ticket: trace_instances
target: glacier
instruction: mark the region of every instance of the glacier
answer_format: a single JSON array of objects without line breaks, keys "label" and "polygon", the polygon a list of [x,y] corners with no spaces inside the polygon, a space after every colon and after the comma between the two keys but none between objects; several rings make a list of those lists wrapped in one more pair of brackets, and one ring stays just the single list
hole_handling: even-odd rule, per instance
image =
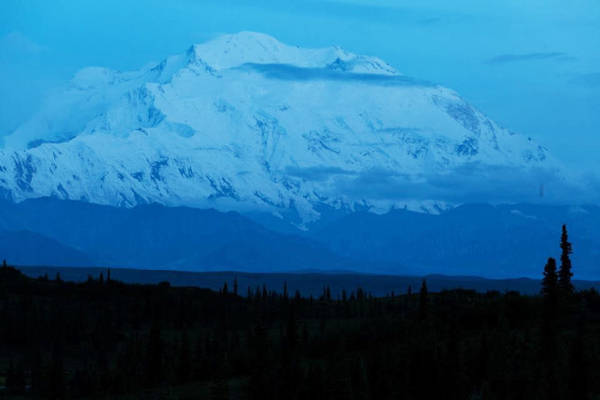
[{"label": "glacier", "polygon": [[[431,176],[440,178],[473,168],[503,170],[534,177],[535,193],[545,178],[536,171],[560,171],[562,167],[547,149],[530,138],[513,133],[486,117],[451,89],[406,76],[379,58],[354,54],[338,47],[309,49],[286,45],[267,35],[250,31],[222,36],[135,71],[123,72],[92,66],[79,71],[63,91],[49,99],[38,113],[3,139],[0,151],[0,197],[16,201],[45,196],[127,207],[149,203],[244,211],[262,211],[288,218],[291,214],[302,224],[319,219],[322,206],[348,210],[365,209],[381,213],[398,208],[435,213],[460,201],[435,191],[415,194],[409,188],[427,183]],[[390,190],[356,190],[374,181]]]}]

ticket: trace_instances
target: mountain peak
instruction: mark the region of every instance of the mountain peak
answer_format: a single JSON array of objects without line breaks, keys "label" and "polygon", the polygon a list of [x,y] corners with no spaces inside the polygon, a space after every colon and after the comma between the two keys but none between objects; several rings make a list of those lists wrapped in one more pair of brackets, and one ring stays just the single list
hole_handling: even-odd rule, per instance
[{"label": "mountain peak", "polygon": [[[96,67],[81,70],[66,91],[53,99],[37,115],[6,138],[4,148],[0,150],[0,195],[16,200],[47,196],[126,206],[152,202],[234,210],[267,211],[305,221],[318,218],[322,207],[351,210],[364,209],[381,212],[396,208],[435,212],[459,201],[447,191],[466,175],[471,185],[492,180],[498,170],[530,179],[518,187],[537,188],[551,177],[530,172],[558,165],[542,146],[502,128],[450,90],[401,76],[395,69],[376,57],[357,55],[335,46],[315,49],[286,45],[267,35],[253,32],[241,32],[192,46],[187,53],[168,57],[158,64],[127,73]],[[507,188],[495,189],[494,195],[503,195]]]},{"label": "mountain peak", "polygon": [[192,60],[196,61],[200,60],[217,70],[232,68],[240,66],[247,63],[268,64],[288,63],[292,61],[293,53],[297,53],[293,48],[282,43],[270,36],[265,34],[253,32],[239,32],[241,33],[223,35],[201,44],[196,44],[192,46],[188,52]]},{"label": "mountain peak", "polygon": [[233,34],[228,34],[217,37],[205,43],[194,45],[187,51],[191,61],[199,61],[209,66],[215,70],[219,70],[239,67],[249,64],[281,64],[304,68],[323,68],[344,66],[339,71],[350,72],[392,74],[398,74],[393,68],[381,60],[375,57],[361,56],[351,53],[337,46],[316,49],[287,45],[266,34],[246,31]]}]

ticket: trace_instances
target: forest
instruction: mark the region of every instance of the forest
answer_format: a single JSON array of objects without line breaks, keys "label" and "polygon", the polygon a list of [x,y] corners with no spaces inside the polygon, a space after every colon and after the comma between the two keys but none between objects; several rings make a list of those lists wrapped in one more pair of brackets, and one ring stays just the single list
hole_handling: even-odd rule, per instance
[{"label": "forest", "polygon": [[264,286],[240,288],[236,280],[225,282],[219,292],[195,287],[172,287],[167,281],[159,284],[126,284],[111,278],[110,269],[81,283],[63,281],[60,276],[30,278],[5,263],[0,269],[0,398],[95,399],[346,399],[350,400],[421,399],[600,399],[600,294],[594,289],[576,291],[572,285],[571,246],[564,226],[559,261],[552,258],[540,262],[541,289],[539,295],[523,295],[514,291],[445,290],[435,293],[428,291],[426,280],[417,288],[397,288],[399,292],[377,297],[360,288],[350,288],[335,296],[327,285],[320,296],[308,297],[288,292],[287,286],[272,288]]}]

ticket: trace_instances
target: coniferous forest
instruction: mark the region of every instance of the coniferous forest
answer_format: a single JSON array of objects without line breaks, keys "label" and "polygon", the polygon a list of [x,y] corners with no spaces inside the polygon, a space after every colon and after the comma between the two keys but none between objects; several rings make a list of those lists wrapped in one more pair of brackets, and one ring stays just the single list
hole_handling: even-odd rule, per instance
[{"label": "coniferous forest", "polygon": [[527,296],[514,292],[477,292],[463,289],[430,293],[424,280],[420,288],[397,288],[404,294],[375,297],[360,288],[350,288],[337,296],[326,286],[319,298],[307,298],[283,288],[254,287],[240,288],[236,281],[225,283],[219,292],[198,288],[172,287],[166,282],[156,285],[125,284],[111,278],[109,270],[82,283],[65,282],[59,276],[30,279],[6,264],[0,268],[0,374],[1,398],[98,399],[362,399],[600,399],[600,295],[594,290],[576,291],[572,285],[571,246],[564,226],[560,258],[540,262],[540,274],[543,278],[539,296]]}]

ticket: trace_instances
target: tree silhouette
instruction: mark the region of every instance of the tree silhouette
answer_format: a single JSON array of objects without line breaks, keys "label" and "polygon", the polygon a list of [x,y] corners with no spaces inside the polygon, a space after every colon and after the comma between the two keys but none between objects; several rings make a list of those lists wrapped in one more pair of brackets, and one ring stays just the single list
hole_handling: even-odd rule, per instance
[{"label": "tree silhouette", "polygon": [[544,269],[541,292],[544,298],[544,317],[547,319],[553,319],[556,315],[558,303],[558,277],[556,267],[556,260],[553,258],[549,258]]},{"label": "tree silhouette", "polygon": [[542,367],[543,378],[545,382],[543,386],[544,396],[549,399],[555,399],[557,395],[557,378],[558,374],[557,357],[557,322],[556,320],[558,308],[558,278],[556,270],[556,260],[553,258],[549,258],[544,269],[544,276],[542,282],[543,308],[543,315],[541,331],[541,350],[540,358],[543,360]]},{"label": "tree silhouette", "polygon": [[[235,286],[233,275],[227,279],[230,294],[199,288],[170,286],[166,284],[131,284],[115,281],[108,285],[108,271],[104,269],[105,286],[100,286],[98,274],[88,282],[59,283],[30,278],[11,267],[0,268],[0,364],[6,379],[0,398],[158,398],[165,394],[190,398],[199,390],[205,398],[262,400],[285,399],[442,399],[600,399],[600,353],[597,339],[600,328],[600,293],[593,289],[577,291],[563,304],[558,272],[559,259],[548,258],[536,294],[458,289],[433,292],[423,280],[420,292],[413,282],[412,296],[396,293],[393,298],[373,296],[367,287],[344,287],[333,282],[315,283],[324,289],[317,299],[288,286],[288,300],[281,293],[283,278],[277,291],[267,291],[267,286],[251,286],[248,298],[231,295]],[[335,283],[333,298],[328,301],[327,289]],[[562,313],[562,304],[567,305],[569,313]]]},{"label": "tree silhouette", "polygon": [[428,311],[428,290],[426,282],[426,280],[424,279],[421,286],[419,296],[419,319],[422,320],[426,319]]},{"label": "tree silhouette", "polygon": [[573,274],[571,270],[572,268],[570,257],[570,255],[572,252],[572,246],[568,239],[568,235],[566,225],[562,225],[562,230],[561,241],[560,246],[562,250],[561,257],[560,256],[561,264],[558,273],[558,285],[563,295],[568,296],[572,295],[574,291],[574,288],[571,281]]}]

